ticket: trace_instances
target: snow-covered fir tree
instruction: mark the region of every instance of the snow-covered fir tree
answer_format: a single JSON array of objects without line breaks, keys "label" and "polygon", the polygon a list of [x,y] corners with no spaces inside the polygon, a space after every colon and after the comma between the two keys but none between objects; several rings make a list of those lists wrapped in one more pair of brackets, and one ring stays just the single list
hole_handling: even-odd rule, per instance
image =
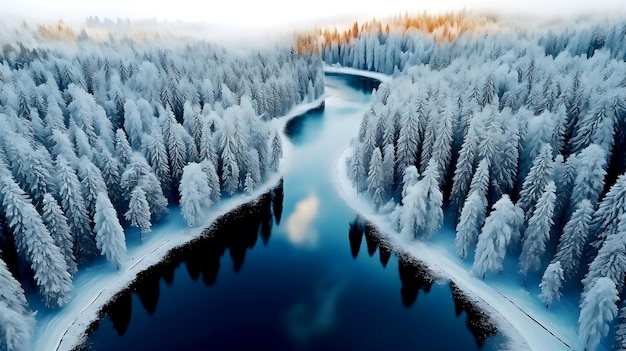
[{"label": "snow-covered fir tree", "polygon": [[126,247],[124,231],[119,221],[118,216],[108,196],[105,192],[99,192],[96,199],[94,221],[94,227],[96,244],[102,255],[106,257],[108,261],[116,264],[118,268],[121,268],[125,261],[126,253]]}]

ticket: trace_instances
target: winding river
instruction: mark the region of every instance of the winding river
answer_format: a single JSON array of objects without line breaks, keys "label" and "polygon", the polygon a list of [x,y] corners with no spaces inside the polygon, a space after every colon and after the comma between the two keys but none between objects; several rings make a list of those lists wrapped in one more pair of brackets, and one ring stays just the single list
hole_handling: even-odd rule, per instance
[{"label": "winding river", "polygon": [[448,281],[434,279],[424,267],[392,252],[378,240],[375,231],[359,222],[356,215],[337,194],[334,185],[337,159],[355,135],[376,81],[348,75],[327,74],[326,90],[329,95],[323,107],[291,120],[286,126],[285,133],[290,143],[286,170],[281,184],[254,204],[245,205],[219,221],[205,238],[172,253],[165,262],[140,275],[139,279],[105,308],[101,319],[92,326],[91,334],[83,346],[85,350],[245,350],[249,349],[268,350],[495,350],[505,338],[492,330],[478,328],[481,314],[465,301]]}]

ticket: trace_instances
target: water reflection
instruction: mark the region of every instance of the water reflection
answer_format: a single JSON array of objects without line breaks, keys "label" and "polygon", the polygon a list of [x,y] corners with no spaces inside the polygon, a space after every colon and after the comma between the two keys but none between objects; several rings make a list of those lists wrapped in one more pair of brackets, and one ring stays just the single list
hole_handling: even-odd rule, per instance
[{"label": "water reflection", "polygon": [[354,75],[347,75],[339,73],[324,73],[328,77],[336,77],[341,79],[345,81],[352,89],[368,94],[372,93],[372,89],[377,89],[380,84],[380,81],[371,78]]},{"label": "water reflection", "polygon": [[482,310],[477,307],[475,303],[468,298],[453,282],[450,282],[450,288],[454,302],[456,316],[459,317],[464,311],[467,314],[466,325],[474,337],[478,347],[482,347],[490,336],[497,332],[497,328],[489,316]]},{"label": "water reflection", "polygon": [[[409,307],[416,302],[420,290],[429,293],[436,278],[423,262],[414,259],[405,254],[398,254],[398,267],[401,284],[401,298],[403,305]],[[460,317],[464,311],[467,315],[465,324],[472,334],[478,347],[482,347],[490,336],[494,335],[498,331],[495,323],[487,313],[478,307],[476,303],[467,297],[451,280],[449,283],[454,305],[456,317]],[[380,262],[384,269],[389,261],[392,251],[388,244],[383,241],[376,228],[358,216],[349,225],[349,238],[352,257],[357,258],[364,235],[369,256],[373,255],[378,248]]]},{"label": "water reflection", "polygon": [[358,255],[362,241],[363,236],[364,232],[364,226],[359,219],[358,215],[357,218],[349,224],[349,238],[351,253],[353,258],[356,259]]},{"label": "water reflection", "polygon": [[278,186],[255,202],[246,204],[222,217],[204,233],[202,237],[185,246],[171,252],[165,260],[146,271],[139,274],[136,280],[103,309],[103,313],[108,315],[118,335],[124,335],[131,320],[132,308],[132,293],[136,294],[144,309],[151,315],[156,311],[160,294],[160,281],[164,280],[169,286],[173,283],[174,273],[177,267],[184,263],[190,277],[196,282],[202,275],[203,284],[210,285],[215,284],[220,268],[220,257],[228,250],[233,263],[234,270],[239,272],[244,262],[246,251],[255,247],[259,233],[265,245],[270,239],[272,223],[272,214],[278,223],[282,214],[283,184],[282,179]]},{"label": "water reflection", "polygon": [[317,217],[319,208],[319,198],[314,194],[310,194],[309,196],[299,201],[296,205],[295,211],[291,214],[287,220],[287,233],[290,242],[297,245],[313,246],[317,244],[317,233],[312,225],[313,220]]},{"label": "water reflection", "polygon": [[294,340],[301,345],[305,345],[315,338],[332,330],[335,324],[336,320],[339,299],[341,295],[346,289],[348,283],[346,279],[336,274],[336,276],[324,276],[316,282],[313,292],[308,296],[296,302],[287,312],[284,319],[287,329]]},{"label": "water reflection", "polygon": [[286,135],[290,138],[292,142],[299,144],[316,140],[321,134],[323,130],[323,121],[325,105],[323,102],[319,107],[291,119],[286,123],[284,131]]}]

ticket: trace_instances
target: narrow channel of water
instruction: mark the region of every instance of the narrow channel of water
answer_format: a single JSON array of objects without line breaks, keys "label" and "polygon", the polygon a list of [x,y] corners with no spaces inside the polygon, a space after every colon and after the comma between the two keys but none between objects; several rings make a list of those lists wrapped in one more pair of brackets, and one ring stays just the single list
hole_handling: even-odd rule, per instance
[{"label": "narrow channel of water", "polygon": [[327,75],[326,80],[328,96],[324,107],[290,121],[285,131],[294,145],[289,157],[290,166],[281,184],[255,204],[248,204],[228,215],[211,229],[211,235],[171,254],[165,262],[145,273],[103,311],[103,318],[97,323],[83,348],[89,350],[246,350],[384,350],[476,350],[495,350],[504,339],[497,334],[490,337],[484,328],[476,328],[481,314],[464,300],[456,288],[446,281],[438,281],[420,264],[394,254],[382,243],[371,229],[367,230],[336,192],[333,184],[337,158],[357,133],[359,122],[368,104],[371,90],[377,83],[369,79],[340,75]]}]

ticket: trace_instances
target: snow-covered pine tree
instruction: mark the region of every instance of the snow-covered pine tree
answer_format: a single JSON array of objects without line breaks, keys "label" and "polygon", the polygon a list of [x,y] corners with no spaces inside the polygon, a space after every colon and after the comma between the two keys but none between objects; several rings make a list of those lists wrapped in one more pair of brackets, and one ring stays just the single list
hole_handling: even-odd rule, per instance
[{"label": "snow-covered pine tree", "polygon": [[615,233],[618,223],[617,219],[626,211],[626,174],[622,174],[611,187],[600,203],[596,212],[594,213],[590,230],[592,235],[592,243],[596,249],[599,249],[608,235]]},{"label": "snow-covered pine tree", "polygon": [[546,185],[536,204],[535,209],[530,217],[523,239],[522,245],[522,249],[519,260],[520,272],[525,278],[529,271],[535,271],[539,269],[541,258],[546,249],[546,244],[550,237],[550,231],[553,224],[554,205],[556,197],[555,195],[556,187],[554,181],[549,181]]},{"label": "snow-covered pine tree", "polygon": [[539,153],[533,162],[529,172],[524,180],[520,194],[518,203],[525,213],[528,219],[533,212],[537,201],[539,199],[545,187],[553,177],[554,166],[552,157],[552,147],[546,143],[541,148]]},{"label": "snow-covered pine tree", "polygon": [[219,178],[214,165],[211,161],[207,159],[201,163],[202,169],[207,176],[208,183],[210,190],[209,198],[213,203],[217,203],[220,199],[221,195]]},{"label": "snow-covered pine tree", "polygon": [[41,209],[41,216],[44,224],[49,231],[55,243],[60,249],[65,259],[68,271],[72,276],[77,270],[77,266],[73,251],[72,235],[70,229],[67,218],[56,200],[51,194],[46,193],[43,198]]},{"label": "snow-covered pine tree", "polygon": [[210,196],[211,190],[207,175],[203,170],[201,165],[197,163],[189,163],[184,169],[179,188],[181,199],[181,213],[189,226],[194,227],[203,223],[206,211],[211,204]]},{"label": "snow-covered pine tree", "polygon": [[456,228],[456,234],[454,243],[456,251],[462,259],[465,259],[470,248],[475,244],[480,232],[485,219],[487,203],[485,197],[480,195],[476,190],[470,193],[463,206],[458,224]]},{"label": "snow-covered pine tree", "polygon": [[[407,237],[414,238],[421,234],[424,238],[428,238],[441,227],[443,220],[443,212],[442,208],[443,196],[439,188],[437,164],[432,158],[429,162],[422,178],[413,185],[407,186],[403,193],[403,207],[401,218],[402,233]],[[407,173],[405,170],[405,178],[407,178]],[[411,170],[410,166],[407,170]]]},{"label": "snow-covered pine tree", "polygon": [[588,274],[582,279],[583,287],[583,294],[586,294],[597,279],[601,277],[609,277],[613,282],[615,287],[621,291],[624,285],[624,277],[626,273],[626,213],[618,217],[618,222],[617,231],[606,238],[598,253],[589,266]]},{"label": "snow-covered pine tree", "polygon": [[589,200],[586,199],[577,204],[576,209],[563,229],[563,233],[559,239],[559,243],[557,249],[553,262],[560,261],[566,278],[570,278],[576,274],[580,265],[580,261],[582,257],[583,251],[588,242],[589,238],[590,225],[594,211],[592,206]]},{"label": "snow-covered pine tree", "polygon": [[516,236],[517,224],[519,221],[519,215],[508,195],[505,195],[493,205],[493,210],[486,219],[478,240],[476,247],[472,272],[478,276],[483,278],[487,272],[501,272],[503,268],[503,263],[509,243]]},{"label": "snow-covered pine tree", "polygon": [[545,303],[547,309],[552,304],[555,299],[559,301],[562,294],[561,290],[564,279],[564,273],[559,260],[548,265],[542,277],[541,282],[539,286],[541,290],[540,294],[538,296],[541,301]]},{"label": "snow-covered pine tree", "polygon": [[99,169],[89,160],[84,156],[80,158],[78,166],[79,172],[79,177],[81,181],[81,186],[83,193],[83,198],[85,201],[89,217],[94,218],[96,200],[99,192],[106,192],[107,190],[106,184]]},{"label": "snow-covered pine tree", "polygon": [[438,178],[442,187],[444,186],[447,178],[452,155],[453,132],[454,130],[456,113],[455,106],[452,102],[447,102],[443,109],[440,121],[438,125],[435,141],[433,145],[432,158],[437,161],[439,173]]},{"label": "snow-covered pine tree", "polygon": [[167,201],[163,194],[161,185],[144,158],[139,153],[134,153],[121,177],[121,187],[124,193],[128,197],[135,187],[140,186],[144,192],[149,205],[149,211],[152,219],[157,219],[163,214],[168,212]]},{"label": "snow-covered pine tree", "polygon": [[606,153],[601,147],[595,144],[591,144],[575,156],[577,160],[576,176],[570,202],[570,214],[573,210],[575,205],[584,199],[588,199],[595,208],[599,200],[599,198],[604,187],[604,180],[606,173],[607,162]]},{"label": "snow-covered pine tree", "polygon": [[73,238],[73,251],[75,256],[79,263],[81,263],[96,255],[97,249],[95,245],[95,240],[92,232],[87,209],[82,192],[82,186],[74,170],[63,156],[59,155],[56,160],[56,167],[57,173],[55,178],[58,189],[57,193],[61,207],[67,218]]},{"label": "snow-covered pine tree", "polygon": [[117,213],[105,192],[99,192],[96,199],[94,221],[94,230],[96,234],[96,244],[102,255],[106,256],[108,261],[117,265],[120,270],[124,263],[126,255],[126,247],[124,231],[119,221]]},{"label": "snow-covered pine tree", "polygon": [[461,206],[468,193],[474,170],[474,165],[476,154],[476,148],[478,147],[479,141],[478,135],[473,126],[470,125],[464,139],[456,165],[453,180],[453,184],[451,194],[451,202],[459,211],[463,208]]},{"label": "snow-covered pine tree", "polygon": [[275,130],[272,137],[271,148],[270,169],[277,173],[278,172],[280,159],[282,158],[282,142],[279,134],[277,130]]},{"label": "snow-covered pine tree", "polygon": [[34,314],[27,311],[27,302],[24,291],[18,282],[9,271],[3,259],[0,257],[0,349],[10,351],[26,350],[30,341],[35,324]]},{"label": "snow-covered pine tree", "polygon": [[383,172],[382,167],[383,163],[382,156],[380,148],[376,147],[372,153],[368,175],[367,180],[367,191],[371,197],[373,203],[376,208],[378,208],[382,205],[383,201],[384,192],[383,185]]},{"label": "snow-covered pine tree", "polygon": [[151,134],[142,134],[142,140],[143,154],[160,183],[162,189],[165,194],[169,194],[171,190],[171,174],[167,151],[161,130],[155,125],[151,130]]},{"label": "snow-covered pine tree", "polygon": [[124,215],[126,220],[130,222],[130,225],[140,229],[141,234],[145,234],[151,232],[150,212],[150,208],[147,200],[145,191],[137,184],[131,192],[128,206],[128,210]]},{"label": "snow-covered pine tree", "polygon": [[35,280],[46,305],[50,307],[63,306],[68,300],[72,289],[71,276],[60,248],[56,245],[48,230],[42,221],[41,217],[24,192],[6,172],[2,170],[0,180],[0,196],[2,200],[2,209],[15,239],[18,251],[30,264],[35,274]]},{"label": "snow-covered pine tree", "polygon": [[116,132],[115,139],[115,155],[118,157],[122,167],[122,170],[129,163],[132,156],[132,149],[129,142],[126,134],[123,129],[119,128]]},{"label": "snow-covered pine tree", "polygon": [[616,304],[619,299],[619,294],[617,289],[613,280],[607,277],[600,277],[593,282],[588,292],[582,299],[580,315],[578,321],[579,328],[578,333],[579,338],[584,345],[586,350],[591,351],[595,350],[599,344],[602,337],[606,336],[609,330],[609,326],[617,314],[617,306]]},{"label": "snow-covered pine tree", "polygon": [[393,143],[386,145],[383,149],[383,161],[382,165],[383,185],[384,194],[383,199],[386,201],[393,195],[395,174],[395,151]]},{"label": "snow-covered pine tree", "polygon": [[396,169],[403,172],[405,168],[412,165],[416,165],[419,150],[421,142],[420,125],[420,118],[426,118],[425,113],[420,113],[421,109],[419,109],[414,113],[406,113],[402,115],[399,134],[396,147]]},{"label": "snow-covered pine tree", "polygon": [[489,168],[490,162],[486,159],[482,159],[477,169],[472,178],[468,197],[465,202],[461,211],[455,239],[455,249],[462,259],[466,257],[470,246],[474,245],[484,223],[488,204],[487,199],[487,194],[489,182]]}]

